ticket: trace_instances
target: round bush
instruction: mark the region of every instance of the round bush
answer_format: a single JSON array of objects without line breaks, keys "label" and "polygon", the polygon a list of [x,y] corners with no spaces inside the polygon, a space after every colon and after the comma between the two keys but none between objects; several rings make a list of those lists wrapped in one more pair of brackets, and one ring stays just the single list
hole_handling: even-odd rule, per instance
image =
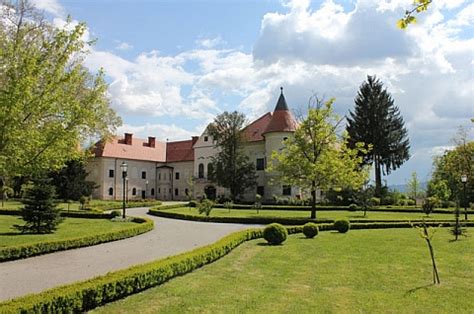
[{"label": "round bush", "polygon": [[352,212],[357,211],[358,207],[356,204],[350,204],[348,209]]},{"label": "round bush", "polygon": [[288,233],[285,227],[280,224],[276,223],[272,223],[265,228],[263,234],[264,239],[270,244],[273,245],[277,245],[282,243],[286,240]]},{"label": "round bush", "polygon": [[349,230],[350,226],[350,224],[348,220],[338,220],[334,222],[334,226],[337,231],[341,233],[345,233]]},{"label": "round bush", "polygon": [[189,200],[188,206],[191,207],[197,207],[197,202],[193,200],[191,200],[190,202]]},{"label": "round bush", "polygon": [[309,222],[303,226],[303,234],[308,238],[313,238],[317,235],[318,235],[319,230],[317,225],[315,223]]},{"label": "round bush", "polygon": [[121,215],[121,212],[117,210],[115,210],[111,212],[111,218],[118,217],[122,216]]}]

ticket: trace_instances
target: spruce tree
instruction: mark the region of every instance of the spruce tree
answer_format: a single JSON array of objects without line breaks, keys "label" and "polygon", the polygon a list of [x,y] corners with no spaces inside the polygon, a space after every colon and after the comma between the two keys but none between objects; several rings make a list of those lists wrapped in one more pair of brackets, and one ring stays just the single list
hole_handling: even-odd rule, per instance
[{"label": "spruce tree", "polygon": [[47,181],[42,180],[40,181],[36,181],[34,185],[26,191],[26,196],[22,201],[24,206],[21,210],[22,219],[25,221],[25,225],[15,225],[14,227],[18,229],[22,232],[42,234],[47,233],[52,233],[57,229],[57,225],[62,221],[60,214],[60,210],[57,206],[54,200],[55,190]]},{"label": "spruce tree", "polygon": [[356,147],[358,142],[363,142],[367,147],[371,145],[372,149],[363,155],[365,164],[373,164],[375,169],[375,192],[378,197],[381,193],[381,188],[382,174],[387,175],[401,166],[410,157],[409,152],[410,145],[406,128],[398,107],[394,105],[394,100],[384,87],[382,83],[374,76],[368,76],[367,81],[362,84],[355,99],[355,107],[354,112],[349,112],[347,129],[350,139],[349,143],[350,147]]}]

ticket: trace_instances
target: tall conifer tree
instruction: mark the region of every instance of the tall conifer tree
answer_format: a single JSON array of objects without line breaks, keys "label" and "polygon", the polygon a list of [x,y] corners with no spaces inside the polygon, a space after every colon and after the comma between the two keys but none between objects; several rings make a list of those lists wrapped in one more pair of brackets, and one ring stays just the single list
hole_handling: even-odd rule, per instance
[{"label": "tall conifer tree", "polygon": [[398,107],[394,105],[393,99],[384,87],[382,83],[374,76],[368,76],[367,81],[362,84],[355,99],[355,111],[349,113],[347,129],[350,139],[349,143],[351,147],[355,147],[357,142],[362,142],[368,145],[372,145],[372,150],[363,156],[365,164],[373,164],[375,169],[376,195],[380,195],[381,191],[381,182],[382,174],[386,175],[397,169],[410,157],[409,152],[410,145],[406,128]]}]

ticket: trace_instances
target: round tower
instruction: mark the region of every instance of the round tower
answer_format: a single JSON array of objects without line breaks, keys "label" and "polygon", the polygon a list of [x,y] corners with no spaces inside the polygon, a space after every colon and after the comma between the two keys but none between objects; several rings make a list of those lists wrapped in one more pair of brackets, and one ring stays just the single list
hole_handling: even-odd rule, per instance
[{"label": "round tower", "polygon": [[[283,147],[283,141],[287,138],[292,136],[297,126],[297,122],[289,109],[283,93],[283,87],[281,87],[281,93],[278,100],[270,121],[262,134],[265,139],[265,155],[268,163],[271,163],[271,156],[273,151],[280,151]],[[296,188],[286,189],[285,193],[291,192],[290,195],[283,195],[283,187],[277,183],[272,186],[269,186],[271,190],[267,195],[290,196],[296,196]],[[272,176],[270,172],[267,176],[267,183]]]}]

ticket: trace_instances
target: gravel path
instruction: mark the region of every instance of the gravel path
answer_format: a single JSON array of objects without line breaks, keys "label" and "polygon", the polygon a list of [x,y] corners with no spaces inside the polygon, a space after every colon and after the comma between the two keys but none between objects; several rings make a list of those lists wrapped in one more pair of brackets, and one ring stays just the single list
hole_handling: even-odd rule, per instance
[{"label": "gravel path", "polygon": [[128,214],[135,216],[145,216],[154,220],[155,228],[150,232],[130,238],[89,247],[53,253],[15,261],[0,263],[0,301],[32,293],[36,293],[49,288],[95,277],[102,274],[170,256],[212,243],[226,235],[235,231],[250,228],[250,225],[205,223],[168,219],[146,215],[148,208],[127,209]]}]

